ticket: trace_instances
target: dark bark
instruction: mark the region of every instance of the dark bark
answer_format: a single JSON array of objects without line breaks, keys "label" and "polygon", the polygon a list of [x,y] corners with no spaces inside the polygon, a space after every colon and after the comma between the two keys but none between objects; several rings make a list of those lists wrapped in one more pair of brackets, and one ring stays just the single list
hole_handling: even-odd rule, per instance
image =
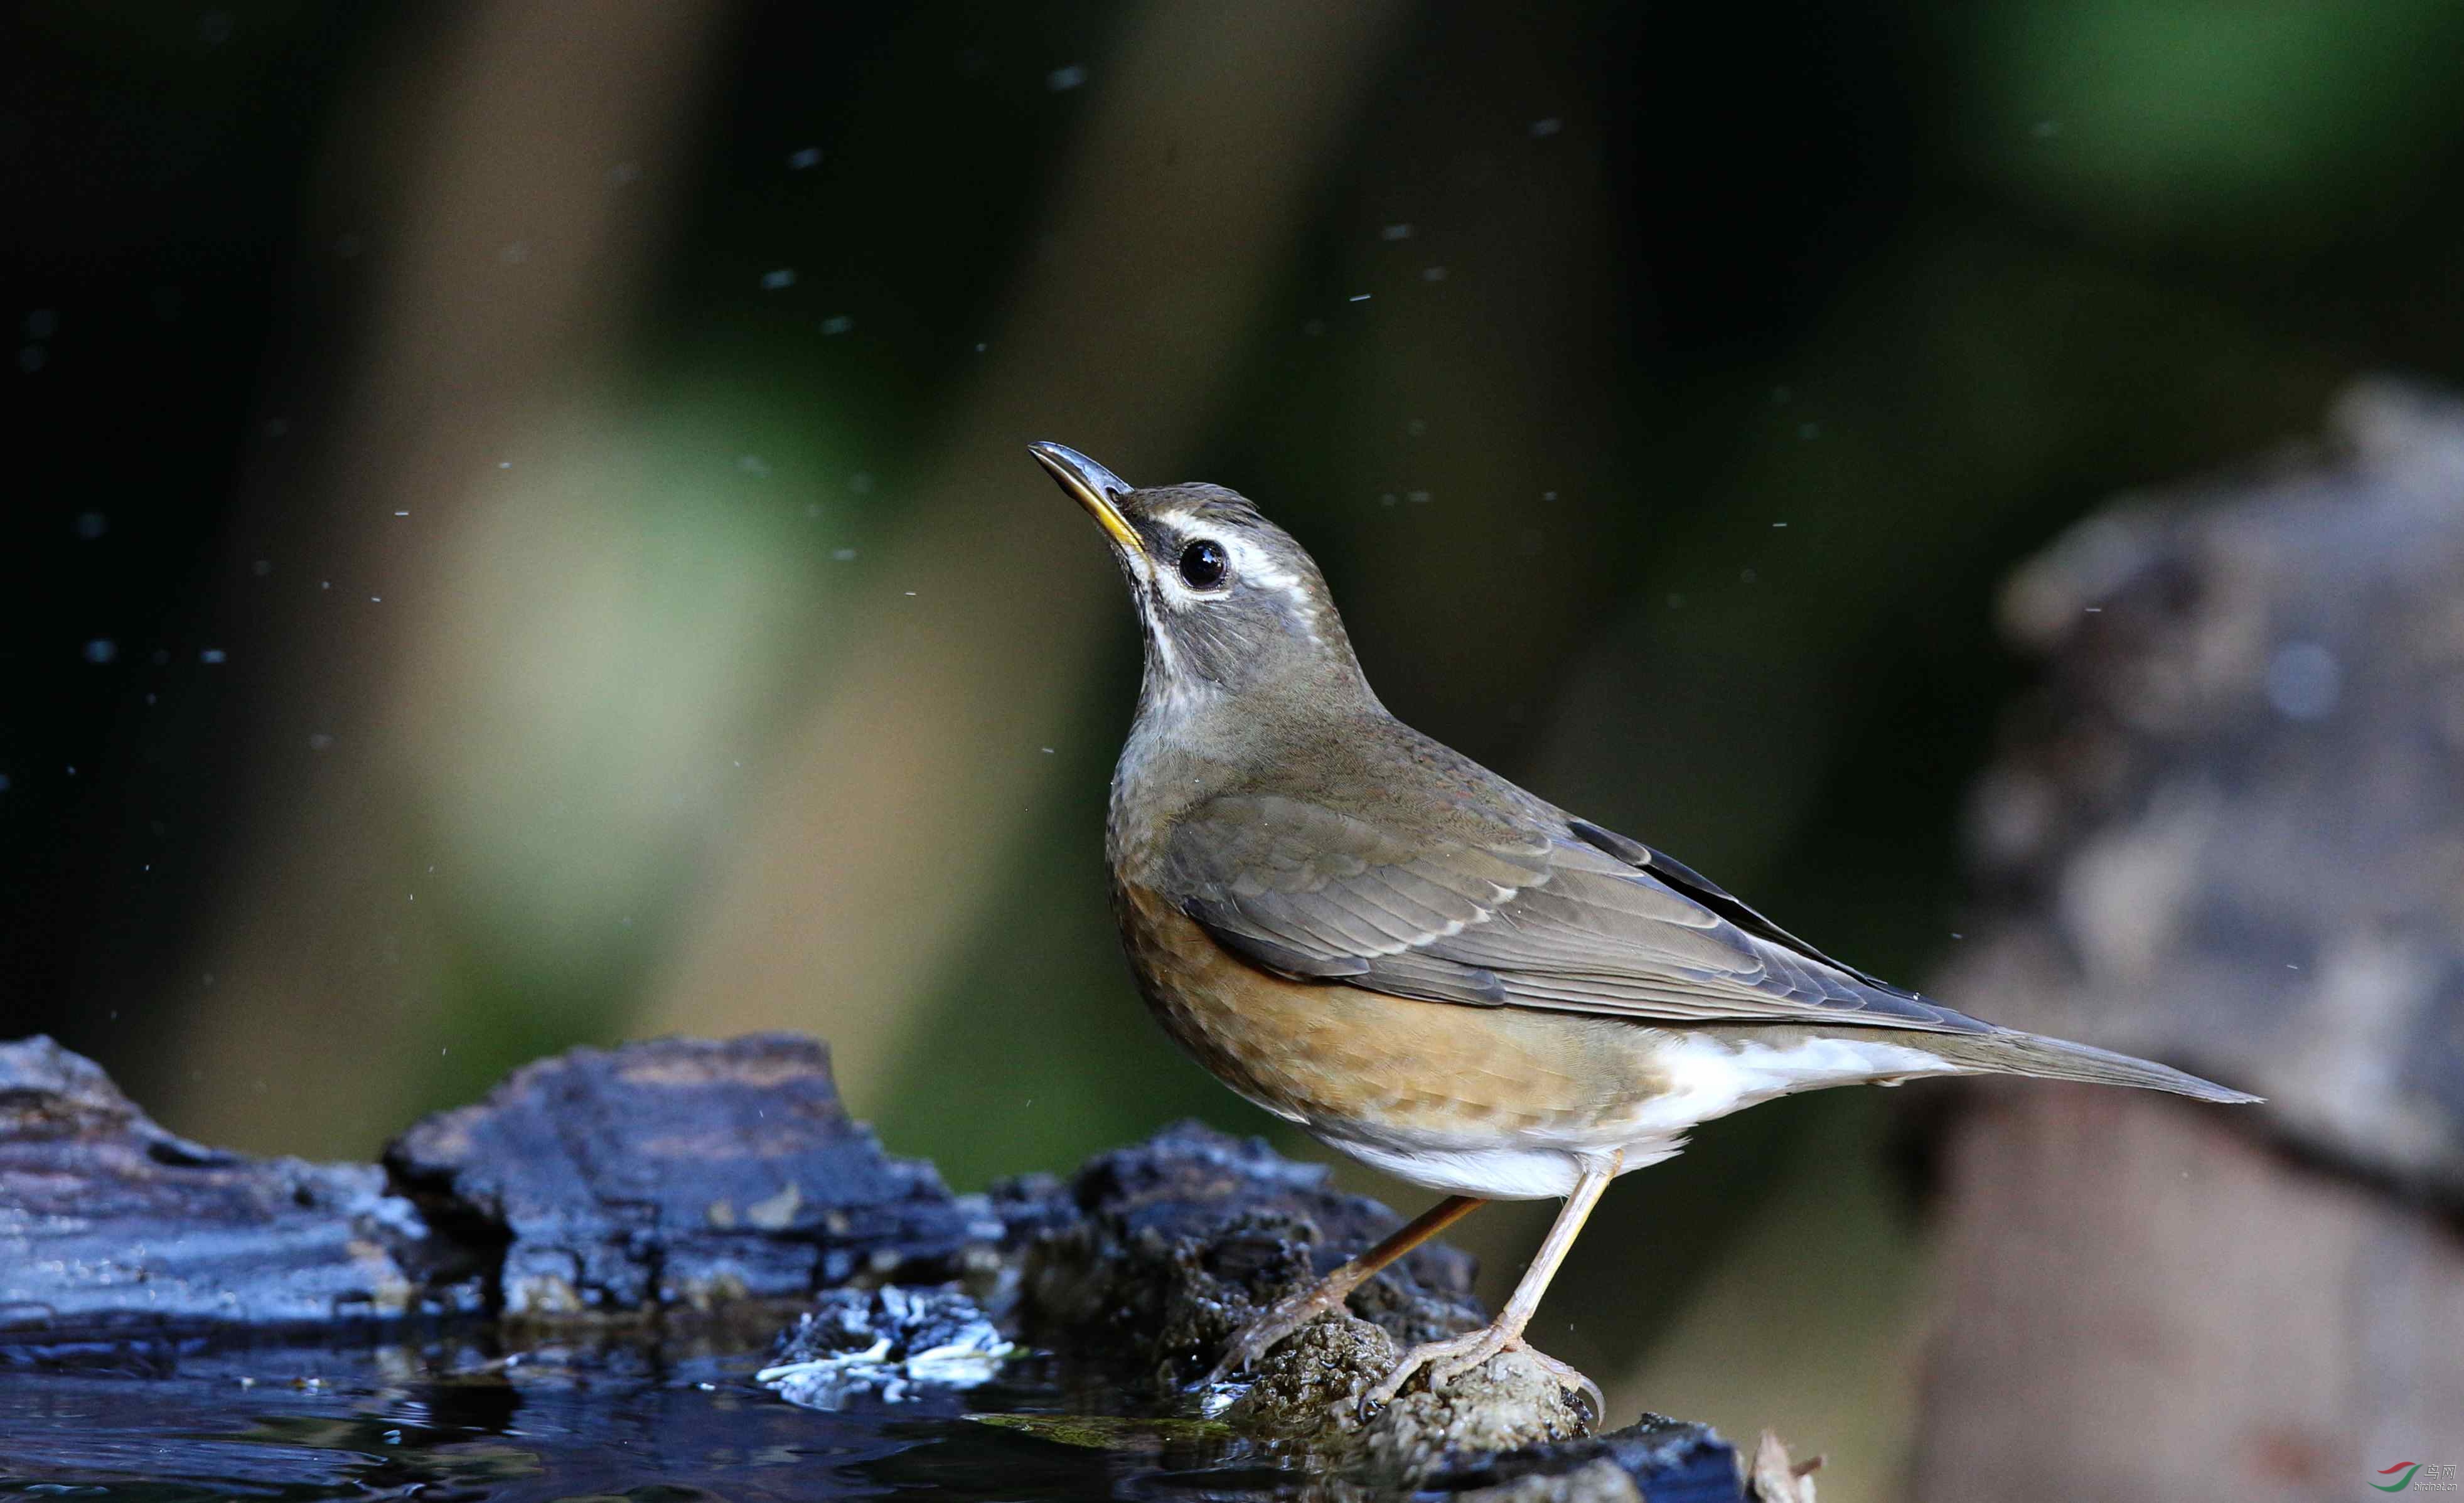
[{"label": "dark bark", "polygon": [[91,1062],[39,1037],[0,1046],[0,1342],[71,1343],[159,1328],[318,1325],[477,1308],[479,1287],[465,1276],[421,1286],[407,1271],[421,1256],[429,1230],[408,1203],[390,1193],[377,1166],[253,1159],[190,1143],[154,1124]]},{"label": "dark bark", "polygon": [[981,1202],[954,1197],[931,1164],[887,1156],[869,1128],[850,1119],[837,1094],[825,1045],[775,1033],[722,1041],[668,1039],[608,1050],[578,1050],[523,1067],[479,1103],[429,1116],[388,1145],[384,1161],[393,1185],[471,1253],[495,1257],[489,1286],[502,1314],[524,1315],[711,1304],[722,1299],[796,1297],[858,1276],[932,1282],[952,1277],[966,1247],[999,1242],[1003,1228]]}]

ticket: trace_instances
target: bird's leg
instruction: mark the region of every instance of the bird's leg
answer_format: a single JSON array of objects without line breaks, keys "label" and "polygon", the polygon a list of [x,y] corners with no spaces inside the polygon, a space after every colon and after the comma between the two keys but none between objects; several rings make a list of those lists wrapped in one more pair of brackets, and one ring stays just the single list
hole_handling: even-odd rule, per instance
[{"label": "bird's leg", "polygon": [[1235,1335],[1208,1381],[1220,1381],[1232,1373],[1264,1358],[1273,1346],[1316,1317],[1340,1307],[1352,1292],[1369,1278],[1485,1203],[1481,1198],[1454,1195],[1439,1203],[1369,1249],[1344,1263],[1312,1287],[1279,1301]]},{"label": "bird's leg", "polygon": [[1621,1169],[1622,1153],[1584,1170],[1538,1251],[1502,1311],[1489,1325],[1464,1335],[1418,1346],[1405,1353],[1391,1373],[1362,1399],[1364,1410],[1390,1403],[1414,1374],[1426,1367],[1428,1388],[1438,1388],[1504,1351],[1523,1350],[1562,1384],[1586,1396],[1595,1424],[1605,1417],[1604,1401],[1596,1384],[1573,1367],[1528,1348],[1522,1337],[1546,1290],[1604,1189]]}]

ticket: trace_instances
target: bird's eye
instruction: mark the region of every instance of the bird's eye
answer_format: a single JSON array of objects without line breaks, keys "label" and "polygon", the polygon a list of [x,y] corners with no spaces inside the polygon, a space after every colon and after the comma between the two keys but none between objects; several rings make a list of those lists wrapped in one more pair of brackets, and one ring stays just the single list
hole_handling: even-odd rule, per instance
[{"label": "bird's eye", "polygon": [[1226,572],[1226,558],[1221,546],[1210,541],[1200,540],[1190,543],[1181,555],[1178,566],[1181,577],[1189,586],[1199,589],[1210,589],[1222,582]]}]

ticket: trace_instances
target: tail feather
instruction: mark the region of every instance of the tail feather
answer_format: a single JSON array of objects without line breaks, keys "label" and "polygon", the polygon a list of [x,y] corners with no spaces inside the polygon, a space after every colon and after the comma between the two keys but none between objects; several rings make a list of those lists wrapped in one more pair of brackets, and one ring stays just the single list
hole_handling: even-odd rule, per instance
[{"label": "tail feather", "polygon": [[2153,1089],[2214,1103],[2258,1103],[2263,1097],[2233,1090],[2162,1064],[2062,1039],[2013,1030],[1997,1030],[1987,1034],[1930,1038],[1926,1046],[1950,1062],[1979,1072],[2006,1073],[2029,1077]]}]

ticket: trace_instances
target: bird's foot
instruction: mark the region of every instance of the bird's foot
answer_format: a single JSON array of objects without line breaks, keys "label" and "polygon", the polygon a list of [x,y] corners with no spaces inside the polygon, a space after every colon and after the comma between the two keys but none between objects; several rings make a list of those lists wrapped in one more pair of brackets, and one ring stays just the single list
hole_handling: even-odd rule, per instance
[{"label": "bird's foot", "polygon": [[1504,1352],[1519,1352],[1570,1391],[1580,1393],[1589,1407],[1595,1428],[1605,1417],[1604,1397],[1596,1383],[1574,1367],[1529,1347],[1519,1331],[1495,1323],[1463,1335],[1419,1345],[1406,1351],[1387,1377],[1364,1395],[1361,1403],[1363,1415],[1391,1403],[1414,1375],[1426,1369],[1425,1387],[1435,1391]]},{"label": "bird's foot", "polygon": [[1323,1315],[1341,1308],[1353,1287],[1330,1278],[1277,1302],[1236,1333],[1227,1345],[1222,1357],[1205,1381],[1210,1384],[1223,1381],[1242,1369],[1255,1366],[1279,1343]]}]

